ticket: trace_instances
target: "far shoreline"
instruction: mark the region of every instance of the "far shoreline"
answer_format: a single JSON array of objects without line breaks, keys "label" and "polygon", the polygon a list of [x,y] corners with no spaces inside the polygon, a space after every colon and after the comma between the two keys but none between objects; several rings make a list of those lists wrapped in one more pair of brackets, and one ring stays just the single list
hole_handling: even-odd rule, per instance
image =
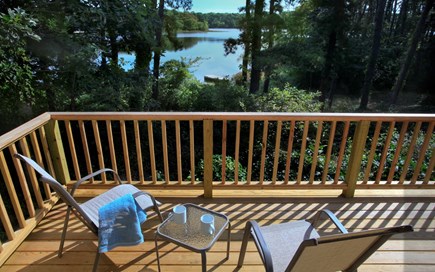
[{"label": "far shoreline", "polygon": [[[227,28],[221,27],[219,28],[210,28],[207,30],[181,30],[178,32],[176,33],[199,33],[216,32],[225,32],[225,30],[238,29],[240,28]],[[220,30],[221,29],[223,30]]]}]

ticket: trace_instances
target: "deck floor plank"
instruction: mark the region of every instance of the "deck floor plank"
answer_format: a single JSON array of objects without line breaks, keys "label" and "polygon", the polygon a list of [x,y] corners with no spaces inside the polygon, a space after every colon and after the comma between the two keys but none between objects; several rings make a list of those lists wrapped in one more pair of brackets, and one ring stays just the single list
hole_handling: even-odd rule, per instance
[{"label": "deck floor plank", "polygon": [[[207,254],[209,271],[235,271],[244,227],[247,220],[256,219],[260,225],[265,225],[310,218],[316,210],[326,208],[331,209],[350,231],[407,224],[414,225],[415,233],[395,236],[385,244],[360,267],[359,271],[435,271],[435,197],[357,197],[350,199],[335,197],[242,197],[220,196],[213,199],[205,199],[189,194],[184,197],[171,198],[166,195],[162,197],[155,193],[157,199],[164,203],[161,208],[165,217],[174,205],[181,203],[195,203],[228,215],[233,225],[230,259],[225,261],[226,243],[223,236]],[[0,271],[91,271],[97,246],[97,238],[76,218],[72,216],[65,246],[66,251],[61,259],[56,256],[66,208],[64,204],[59,203],[40,223],[30,235],[0,269]],[[153,240],[156,227],[159,222],[155,214],[151,212],[148,220],[144,225],[145,243],[132,247],[120,247],[101,256],[99,271],[157,271]],[[201,271],[201,254],[191,252],[183,248],[170,243],[159,242],[159,250],[161,257],[162,271]],[[245,263],[241,271],[264,271],[260,257],[256,250],[255,245],[251,242],[248,247]],[[320,227],[320,231],[327,233],[332,232],[333,226],[325,221]]]}]

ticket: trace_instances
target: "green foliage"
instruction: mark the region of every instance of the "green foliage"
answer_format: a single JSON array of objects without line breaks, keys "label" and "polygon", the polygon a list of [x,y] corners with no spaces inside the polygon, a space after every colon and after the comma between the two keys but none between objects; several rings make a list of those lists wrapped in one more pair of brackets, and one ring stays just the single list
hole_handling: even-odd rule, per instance
[{"label": "green foliage", "polygon": [[204,21],[208,23],[208,27],[213,28],[238,28],[238,24],[243,15],[238,13],[193,13],[200,21]]},{"label": "green foliage", "polygon": [[40,37],[32,30],[36,25],[37,21],[20,8],[12,10],[9,9],[7,14],[0,13],[0,101],[2,101],[2,105],[0,109],[1,118],[0,125],[5,131],[15,123],[13,122],[21,119],[21,107],[27,103],[32,103],[34,98],[34,89],[32,85],[33,72],[31,66],[31,57],[26,53],[27,40],[39,41]]},{"label": "green foliage", "polygon": [[[247,171],[245,167],[240,163],[235,161],[233,157],[227,155],[225,159],[226,164],[225,179],[228,181],[235,181],[235,173],[236,163],[239,163],[238,167],[238,181],[247,181]],[[218,181],[222,180],[222,155],[213,155],[213,180]],[[196,176],[199,177],[204,177],[204,161],[205,160],[201,159],[196,170],[197,171]],[[187,177],[187,180],[190,180],[190,177]]]},{"label": "green foliage", "polygon": [[273,88],[267,93],[257,97],[256,102],[258,106],[258,111],[267,112],[319,112],[322,106],[322,104],[318,99],[321,93],[317,92],[310,92],[303,90],[298,89],[288,84],[286,84],[283,90],[277,88]]},{"label": "green foliage", "polygon": [[105,72],[87,79],[87,91],[82,93],[77,99],[77,111],[122,111],[135,110],[140,111],[147,107],[152,107],[146,102],[151,102],[150,99],[151,93],[150,88],[140,75],[133,71],[128,73],[117,67],[113,66],[106,68]]},{"label": "green foliage", "polygon": [[32,87],[31,84],[32,73],[30,65],[31,58],[26,54],[25,47],[27,43],[26,39],[40,40],[40,37],[33,32],[32,27],[36,27],[36,21],[31,17],[22,9],[17,9],[13,10],[8,10],[7,14],[0,14],[0,80],[2,83],[0,86],[0,94],[5,96],[2,98],[11,97],[10,102],[12,102],[18,98],[18,101],[23,101],[31,96]]},{"label": "green foliage", "polygon": [[197,16],[193,13],[185,12],[178,12],[174,11],[171,13],[173,13],[177,21],[178,30],[179,29],[185,31],[207,31],[208,29],[208,25],[207,21],[201,20],[199,20]]}]

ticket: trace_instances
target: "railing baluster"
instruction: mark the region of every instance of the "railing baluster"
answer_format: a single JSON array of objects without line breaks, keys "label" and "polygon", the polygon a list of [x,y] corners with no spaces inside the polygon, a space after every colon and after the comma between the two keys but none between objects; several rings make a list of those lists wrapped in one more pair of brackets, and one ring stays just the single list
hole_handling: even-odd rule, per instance
[{"label": "railing baluster", "polygon": [[8,240],[12,241],[15,237],[15,233],[13,227],[11,223],[10,218],[5,208],[6,207],[4,201],[3,203],[3,199],[0,193],[0,217],[2,224],[4,230],[5,230]]},{"label": "railing baluster", "polygon": [[[33,131],[30,135],[32,146],[36,159],[36,161],[39,165],[44,166],[40,148],[39,145],[36,133],[36,131]],[[48,184],[47,183],[43,183],[43,187],[46,195],[46,198],[49,199],[51,194],[51,190]]]},{"label": "railing baluster", "polygon": [[155,157],[154,139],[153,134],[153,125],[152,120],[148,120],[147,122],[148,130],[149,148],[150,154],[150,162],[151,166],[152,178],[153,184],[156,184],[157,182],[156,166]]},{"label": "railing baluster", "polygon": [[277,124],[277,130],[276,135],[274,159],[273,173],[272,180],[272,184],[276,184],[279,161],[281,139],[282,127],[282,121],[278,121]]},{"label": "railing baluster", "polygon": [[213,194],[213,120],[203,120],[203,134],[204,140],[203,144],[204,152],[204,178],[203,176],[204,196],[206,198],[212,198]]},{"label": "railing baluster", "polygon": [[409,122],[407,121],[406,121],[402,123],[402,126],[400,134],[399,139],[396,145],[396,148],[393,160],[390,167],[390,171],[388,176],[387,179],[387,184],[391,184],[392,180],[393,180],[394,174],[396,171],[396,167],[402,148],[402,147],[406,133],[408,126]]},{"label": "railing baluster", "polygon": [[175,121],[176,129],[176,142],[177,166],[178,182],[181,186],[183,177],[182,176],[182,160],[181,156],[182,151],[181,150],[181,140],[180,121],[178,120]]},{"label": "railing baluster", "polygon": [[[97,154],[98,158],[99,166],[100,169],[104,169],[105,167],[103,152],[102,147],[100,134],[99,130],[98,123],[96,120],[92,120],[92,124],[95,141],[96,146],[97,150]],[[102,182],[104,185],[107,181],[107,177],[105,172],[104,171],[101,175]]]},{"label": "railing baluster", "polygon": [[331,158],[332,149],[334,141],[336,128],[336,121],[332,121],[331,127],[329,135],[328,146],[325,161],[322,177],[322,184],[326,184],[326,180],[328,173],[330,160]]},{"label": "railing baluster", "polygon": [[[86,166],[88,173],[86,174],[89,174],[93,172],[91,160],[90,156],[89,147],[87,139],[86,130],[84,122],[81,120],[79,120],[79,124],[80,132],[83,148],[84,155],[86,164]],[[91,177],[90,182],[93,183],[94,181],[93,177],[92,179]]]},{"label": "railing baluster", "polygon": [[[39,130],[40,135],[42,144],[43,146],[44,155],[47,162],[47,165],[49,173],[55,178],[57,178],[57,175],[55,171],[54,170],[53,163],[51,158],[50,151],[48,146],[48,142],[45,129],[44,127],[41,127]],[[65,180],[65,182],[70,182],[70,180]]]},{"label": "railing baluster", "polygon": [[118,172],[117,165],[115,150],[114,145],[113,137],[112,124],[110,120],[107,120],[106,123],[107,134],[109,146],[110,155],[111,161],[111,165],[112,169],[116,172]]},{"label": "railing baluster", "polygon": [[121,120],[120,123],[121,135],[123,148],[123,152],[125,165],[125,169],[127,181],[129,183],[133,182],[132,181],[131,170],[130,166],[130,162],[128,146],[126,129],[126,125],[124,120]]},{"label": "railing baluster", "polygon": [[221,172],[222,180],[221,184],[225,184],[226,182],[226,158],[227,140],[227,121],[225,120],[223,120],[222,129],[222,163]]},{"label": "railing baluster", "polygon": [[264,174],[266,159],[267,140],[268,136],[268,127],[269,121],[267,120],[265,120],[263,124],[263,133],[261,149],[262,149],[261,156],[261,161],[260,176],[259,181],[262,186],[264,182]]},{"label": "railing baluster", "polygon": [[290,123],[290,128],[288,140],[287,155],[286,161],[285,178],[285,184],[289,184],[290,168],[292,153],[294,137],[295,124],[295,120],[292,120]]},{"label": "railing baluster", "polygon": [[419,151],[420,155],[418,159],[416,167],[414,169],[414,173],[411,179],[411,184],[416,184],[417,179],[420,173],[422,164],[426,154],[432,135],[435,123],[435,122],[431,122],[426,132],[426,136],[425,136],[423,144]]},{"label": "railing baluster", "polygon": [[395,124],[395,123],[393,120],[390,124],[389,129],[386,140],[385,139],[384,147],[381,158],[379,164],[379,166],[375,181],[376,184],[379,184],[381,179],[381,177],[384,171],[384,168],[390,145],[394,130]]},{"label": "railing baluster", "polygon": [[26,226],[26,222],[20,204],[20,202],[16,193],[16,190],[12,180],[8,166],[6,163],[5,157],[3,151],[0,151],[0,169],[2,173],[3,177],[8,193],[9,197],[15,213],[15,216],[18,222],[20,228],[24,228]]},{"label": "railing baluster", "polygon": [[313,184],[314,182],[315,173],[317,165],[318,156],[320,143],[322,134],[323,126],[323,125],[322,121],[319,121],[316,135],[316,139],[313,157],[312,162],[311,170],[310,173],[309,184]]},{"label": "railing baluster", "polygon": [[140,133],[139,122],[136,120],[134,120],[134,127],[135,141],[137,157],[137,163],[139,175],[139,180],[142,185],[144,182],[144,173],[143,166],[142,151],[140,137]]},{"label": "railing baluster", "polygon": [[382,123],[381,121],[377,121],[376,124],[375,131],[371,141],[371,147],[368,159],[367,160],[367,164],[364,177],[363,180],[363,184],[367,184],[371,171],[372,166],[375,154],[376,154],[376,149],[382,125]]},{"label": "railing baluster", "polygon": [[[20,183],[24,198],[28,212],[30,217],[34,217],[35,215],[35,209],[33,204],[32,199],[25,176],[22,166],[21,161],[17,159],[14,158],[13,161],[14,166],[15,166],[18,177],[19,183]],[[12,156],[18,152],[15,144],[13,144],[9,146],[9,150]],[[29,155],[29,153],[23,152],[25,155]]]},{"label": "railing baluster", "polygon": [[343,159],[346,147],[347,139],[348,134],[350,126],[350,122],[349,121],[345,121],[347,122],[344,122],[344,130],[342,136],[342,138],[339,151],[339,155],[337,160],[337,164],[336,171],[334,178],[334,184],[338,184],[338,180],[340,176]]},{"label": "railing baluster", "polygon": [[306,147],[308,131],[309,129],[309,121],[304,121],[304,127],[303,132],[301,148],[300,152],[299,165],[297,177],[297,184],[301,184],[303,170],[304,164]]},{"label": "railing baluster", "polygon": [[168,184],[170,183],[169,169],[168,154],[167,136],[166,121],[164,120],[161,121],[162,139],[163,157],[164,169],[165,183]]},{"label": "railing baluster", "polygon": [[241,121],[239,120],[237,120],[236,125],[236,130],[235,149],[235,157],[234,161],[235,165],[234,174],[234,181],[236,185],[239,183],[239,160],[240,142],[240,137]]},{"label": "railing baluster", "polygon": [[191,184],[194,184],[195,182],[195,147],[194,142],[195,144],[194,135],[194,125],[193,120],[189,120],[189,126],[190,144],[190,166]]},{"label": "railing baluster", "polygon": [[399,180],[399,184],[403,184],[406,177],[409,165],[413,156],[416,143],[417,139],[418,139],[422,123],[423,122],[417,122],[413,132],[412,138],[410,143],[408,147],[408,152],[407,157],[404,164],[402,169],[402,173]]},{"label": "railing baluster", "polygon": [[252,176],[252,170],[253,154],[254,136],[255,121],[254,120],[250,120],[250,124],[249,141],[248,161],[247,185],[251,184]]},{"label": "railing baluster", "polygon": [[66,132],[69,144],[71,156],[73,164],[74,171],[76,180],[80,180],[81,178],[80,170],[78,161],[77,156],[72,130],[70,121],[66,120],[65,123],[66,128]]},{"label": "railing baluster", "polygon": [[423,183],[426,185],[430,184],[429,183],[430,178],[433,172],[433,170],[435,166],[435,147],[431,149],[432,154],[429,165],[425,174],[425,177]]},{"label": "railing baluster", "polygon": [[[40,189],[36,175],[31,166],[27,165],[27,168],[29,175],[30,180],[36,200],[37,203],[39,208],[43,208],[44,204]],[[20,147],[24,156],[31,157],[29,147],[26,138],[24,137],[19,141],[20,145]],[[19,167],[19,176],[23,175],[21,176],[26,184],[25,179],[24,172],[22,172],[22,167]],[[30,194],[29,192],[29,196],[30,198]]]}]

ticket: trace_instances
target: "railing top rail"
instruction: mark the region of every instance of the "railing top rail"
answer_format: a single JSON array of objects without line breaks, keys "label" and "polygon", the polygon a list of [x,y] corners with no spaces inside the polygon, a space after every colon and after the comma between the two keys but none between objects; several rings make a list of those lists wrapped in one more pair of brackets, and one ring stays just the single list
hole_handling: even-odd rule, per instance
[{"label": "railing top rail", "polygon": [[50,112],[51,118],[57,120],[243,120],[259,120],[292,120],[325,121],[389,121],[435,121],[435,114],[411,114],[403,113],[399,114],[379,113],[279,113],[257,112],[73,112]]},{"label": "railing top rail", "polygon": [[35,130],[47,123],[51,118],[49,113],[44,113],[16,128],[0,136],[0,150],[2,150],[6,147],[29,134],[30,133]]}]

